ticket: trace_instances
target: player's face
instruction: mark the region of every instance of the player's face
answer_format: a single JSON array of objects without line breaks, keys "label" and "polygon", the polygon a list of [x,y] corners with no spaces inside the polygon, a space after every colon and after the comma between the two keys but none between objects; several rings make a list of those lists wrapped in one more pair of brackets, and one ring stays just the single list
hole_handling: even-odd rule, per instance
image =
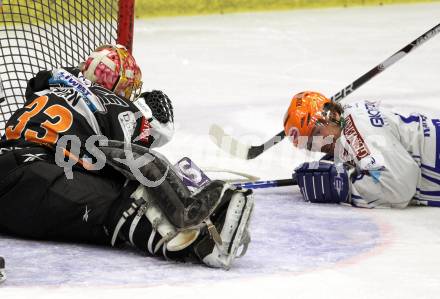
[{"label": "player's face", "polygon": [[327,153],[333,153],[335,148],[336,140],[340,137],[341,133],[341,129],[339,125],[334,123],[328,123],[328,124],[316,126],[308,140],[308,144],[307,146],[309,150],[313,151],[317,151]]},{"label": "player's face", "polygon": [[342,128],[341,130],[340,115],[337,113],[333,112],[328,115],[327,119],[323,119],[318,121],[315,126],[310,137],[308,139],[307,148],[312,151],[315,151],[334,154],[335,145],[337,141],[341,134]]}]

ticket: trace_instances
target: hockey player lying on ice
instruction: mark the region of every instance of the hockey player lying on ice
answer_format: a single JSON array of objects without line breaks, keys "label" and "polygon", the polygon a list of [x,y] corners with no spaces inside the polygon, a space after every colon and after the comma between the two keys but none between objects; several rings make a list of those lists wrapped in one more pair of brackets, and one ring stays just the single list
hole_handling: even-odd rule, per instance
[{"label": "hockey player lying on ice", "polygon": [[360,207],[392,207],[403,208],[412,203],[433,206],[440,206],[440,163],[439,144],[440,120],[429,118],[421,114],[402,115],[380,108],[376,102],[363,101],[352,103],[343,107],[333,102],[316,92],[304,92],[294,96],[284,119],[285,136],[290,136],[296,146],[326,153],[328,157],[320,161],[302,164],[294,172],[302,194],[307,201],[318,203],[345,203]]},{"label": "hockey player lying on ice", "polygon": [[140,70],[131,54],[124,47],[107,45],[96,49],[79,69],[73,68],[39,72],[28,84],[25,105],[15,112],[8,122],[0,144],[0,232],[33,239],[58,240],[113,245],[128,243],[151,255],[161,255],[174,260],[196,260],[212,267],[229,268],[240,246],[247,247],[250,240],[247,228],[254,201],[249,191],[237,190],[221,181],[214,181],[199,192],[191,194],[164,157],[148,149],[170,141],[174,130],[172,105],[168,97],[160,91],[146,92],[139,95],[142,83]]}]

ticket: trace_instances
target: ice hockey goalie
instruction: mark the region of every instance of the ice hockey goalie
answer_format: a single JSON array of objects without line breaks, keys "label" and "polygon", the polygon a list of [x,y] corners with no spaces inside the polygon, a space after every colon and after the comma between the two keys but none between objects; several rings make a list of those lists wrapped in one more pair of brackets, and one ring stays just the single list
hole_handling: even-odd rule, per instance
[{"label": "ice hockey goalie", "polygon": [[174,130],[174,115],[170,99],[161,91],[142,92],[141,71],[132,55],[121,45],[105,45],[95,50],[80,67],[41,71],[28,84],[25,104],[13,114],[7,123],[0,145],[0,232],[22,237],[45,240],[63,240],[116,246],[122,243],[129,243],[147,253],[183,261],[191,260],[201,262],[209,266],[228,269],[242,246],[246,247],[250,241],[248,227],[253,205],[252,192],[234,188],[221,181],[214,181],[195,194],[191,193],[176,174],[167,159],[152,149],[167,143],[172,137]]}]

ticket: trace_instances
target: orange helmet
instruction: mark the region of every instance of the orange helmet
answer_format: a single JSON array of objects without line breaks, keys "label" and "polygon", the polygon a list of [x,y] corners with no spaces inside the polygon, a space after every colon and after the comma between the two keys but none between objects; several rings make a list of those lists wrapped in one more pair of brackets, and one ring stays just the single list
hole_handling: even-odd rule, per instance
[{"label": "orange helmet", "polygon": [[306,91],[297,94],[292,98],[291,103],[284,117],[284,129],[286,136],[290,136],[296,146],[298,139],[299,136],[310,136],[317,120],[321,119],[322,117],[321,113],[325,104],[332,101],[318,92]]},{"label": "orange helmet", "polygon": [[141,77],[142,77],[141,71],[134,58],[123,45],[104,45],[97,48],[86,60],[81,67],[81,70],[87,79],[99,85],[112,91],[119,96],[133,100],[140,94],[142,83]]}]

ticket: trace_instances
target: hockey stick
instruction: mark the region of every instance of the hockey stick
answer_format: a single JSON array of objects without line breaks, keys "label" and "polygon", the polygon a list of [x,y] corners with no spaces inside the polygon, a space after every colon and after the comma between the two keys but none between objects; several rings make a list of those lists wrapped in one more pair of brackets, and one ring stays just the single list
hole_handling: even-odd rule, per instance
[{"label": "hockey stick", "polygon": [[259,189],[277,187],[292,186],[297,185],[297,181],[294,179],[281,179],[279,180],[259,181],[246,182],[233,184],[234,186],[241,187],[247,189]]},{"label": "hockey stick", "polygon": [[[209,133],[213,142],[220,148],[234,156],[244,159],[254,159],[270,148],[284,139],[285,135],[284,130],[279,133],[261,145],[253,146],[244,144],[228,135],[224,131],[220,126],[214,124],[210,128]],[[357,79],[352,83],[331,97],[332,101],[338,102],[350,94],[361,86],[405,56],[440,32],[440,24],[438,24],[398,51],[381,63],[377,65],[369,71]]]},{"label": "hockey stick", "polygon": [[[279,179],[281,180],[258,181],[239,183],[235,183],[232,185],[239,187],[247,189],[262,189],[278,187],[293,186],[299,185],[298,184],[296,180],[297,179]],[[413,199],[411,202],[421,206],[435,207],[440,208],[440,202],[438,201],[426,200],[417,199]]]}]

